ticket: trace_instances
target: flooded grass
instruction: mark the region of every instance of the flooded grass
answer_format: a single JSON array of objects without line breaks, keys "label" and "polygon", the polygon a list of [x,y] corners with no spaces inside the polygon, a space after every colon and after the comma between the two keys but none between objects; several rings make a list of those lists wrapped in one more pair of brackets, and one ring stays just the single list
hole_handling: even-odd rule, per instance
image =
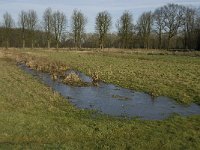
[{"label": "flooded grass", "polygon": [[66,98],[71,97],[70,102],[74,105],[80,109],[89,109],[97,111],[101,113],[110,115],[111,116],[125,117],[127,118],[138,117],[139,119],[152,120],[161,120],[167,118],[175,113],[179,115],[185,116],[196,115],[200,115],[200,106],[196,105],[197,104],[192,104],[188,106],[178,104],[173,100],[166,97],[153,97],[147,94],[142,92],[138,92],[123,88],[114,85],[101,82],[97,82],[99,86],[94,86],[91,82],[87,82],[89,86],[85,86],[77,83],[82,82],[80,78],[86,79],[90,79],[92,82],[92,78],[87,76],[80,72],[72,70],[67,70],[67,86],[62,83],[51,79],[51,77],[49,74],[40,72],[33,70],[22,64],[18,66],[27,73],[32,75],[40,80],[41,82],[50,87],[55,91],[59,93]]},{"label": "flooded grass", "polygon": [[[45,86],[29,75],[26,74],[16,66],[14,62],[0,58],[0,145],[0,149],[23,149],[21,148],[33,149],[122,149],[199,149],[200,145],[200,129],[199,125],[200,119],[199,115],[195,116],[187,117],[174,116],[162,121],[143,121],[136,119],[131,120],[114,118],[106,116],[102,116],[90,111],[76,109],[57,93],[54,92],[49,88]],[[152,61],[143,62],[136,62],[138,56],[119,56],[119,60],[111,55],[104,56],[97,54],[94,56],[90,56],[81,53],[79,59],[77,58],[78,54],[73,52],[73,53],[64,52],[57,54],[53,52],[40,52],[33,51],[31,54],[38,55],[45,53],[45,56],[52,59],[60,60],[75,67],[80,70],[88,74],[88,67],[92,72],[100,68],[95,67],[98,61],[98,66],[102,66],[100,75],[101,79],[131,88],[144,89],[148,90],[158,88],[155,91],[158,95],[164,93],[176,98],[181,102],[186,102],[181,100],[184,96],[183,92],[189,97],[187,103],[195,101],[194,97],[197,97],[196,101],[199,102],[198,96],[199,94],[199,71],[196,69],[199,65],[199,59],[187,57],[180,58],[172,56],[169,58],[158,56],[146,56]],[[143,87],[145,82],[134,82],[137,78],[133,75],[138,71],[142,75],[142,70],[148,66],[147,73],[149,79],[153,79],[153,73],[155,73],[154,78],[158,78],[155,83],[159,85],[152,84],[150,89],[149,82],[146,82],[147,88]],[[164,69],[160,69],[162,73],[167,73],[161,78],[157,72],[159,69],[158,65],[163,65]],[[183,72],[179,78],[175,78],[175,67],[181,70],[177,73]],[[122,66],[126,66],[129,65],[129,72],[124,70]],[[103,64],[106,62],[113,65],[110,67]],[[169,79],[175,86],[168,85]],[[161,79],[167,79],[162,84],[160,83]],[[140,63],[145,65],[139,69]],[[149,72],[150,68],[156,71]],[[135,78],[128,82],[131,77]],[[157,63],[153,61],[157,59]]]},{"label": "flooded grass", "polygon": [[[111,83],[127,88],[139,91],[143,91],[152,95],[153,96],[167,96],[174,99],[178,102],[188,104],[194,102],[198,104],[200,103],[200,77],[200,69],[196,69],[200,67],[200,61],[199,57],[166,55],[150,55],[138,53],[136,54],[107,53],[106,52],[100,53],[95,52],[91,53],[64,52],[55,52],[51,51],[53,52],[46,53],[48,59],[55,61],[62,61],[63,63],[70,64],[71,67],[79,70],[91,76],[96,73],[100,79],[106,82]],[[34,55],[38,56],[44,53],[40,51],[36,51]]]}]

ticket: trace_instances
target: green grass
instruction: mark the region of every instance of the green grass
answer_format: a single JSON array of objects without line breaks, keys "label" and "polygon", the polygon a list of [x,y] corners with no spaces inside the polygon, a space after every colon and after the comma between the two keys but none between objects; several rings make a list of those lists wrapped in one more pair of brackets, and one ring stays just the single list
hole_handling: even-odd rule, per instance
[{"label": "green grass", "polygon": [[79,52],[49,51],[35,50],[30,53],[37,56],[42,56],[52,60],[61,61],[87,74],[97,72],[101,79],[107,82],[113,83],[130,89],[147,92],[153,96],[167,96],[172,98],[179,102],[187,104],[194,102],[200,105],[200,57],[183,56],[179,55],[159,55],[155,53],[146,52],[142,53],[130,53],[108,52]]},{"label": "green grass", "polygon": [[[174,116],[162,121],[143,121],[135,119],[119,119],[106,116],[96,115],[94,117],[94,112],[76,109],[66,100],[52,90],[18,68],[10,59],[0,58],[0,142],[0,149],[22,149],[41,149],[45,148],[60,149],[64,148],[69,149],[200,149],[200,126],[199,128],[200,119],[200,115],[187,117]],[[103,64],[107,62],[114,64],[117,58],[112,55],[108,54],[108,56],[96,55],[79,54],[72,52],[70,53],[51,53],[47,54],[49,58],[69,62],[73,66],[87,72],[86,66],[87,67],[93,68],[98,60],[102,60],[97,66],[101,66],[99,64]],[[119,56],[118,65],[126,63],[129,60],[139,56],[134,56]],[[107,79],[106,75],[104,77],[102,72],[102,77],[110,81],[115,81],[115,79]],[[122,84],[123,78],[122,76],[122,80],[117,79],[116,83]],[[106,73],[107,66],[102,70]],[[169,58],[164,58],[163,62],[167,60]],[[182,62],[187,60],[185,59],[181,59]],[[198,65],[198,60],[195,61]],[[35,55],[41,54],[40,52]]]}]

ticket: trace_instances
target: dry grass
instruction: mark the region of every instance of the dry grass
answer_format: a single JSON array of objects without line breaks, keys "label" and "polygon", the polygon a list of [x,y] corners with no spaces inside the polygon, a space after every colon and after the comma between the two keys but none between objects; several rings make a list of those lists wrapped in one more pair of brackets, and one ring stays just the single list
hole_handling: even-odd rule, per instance
[{"label": "dry grass", "polygon": [[72,84],[70,85],[77,83],[82,82],[78,75],[74,73],[71,73],[67,75],[63,80],[63,82],[67,84]]}]

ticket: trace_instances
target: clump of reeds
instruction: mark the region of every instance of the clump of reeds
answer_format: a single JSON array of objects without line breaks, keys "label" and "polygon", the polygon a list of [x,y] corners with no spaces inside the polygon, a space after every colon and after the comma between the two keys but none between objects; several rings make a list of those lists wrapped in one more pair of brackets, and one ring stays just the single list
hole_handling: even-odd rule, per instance
[{"label": "clump of reeds", "polygon": [[52,80],[57,80],[58,79],[58,75],[55,73],[54,72],[51,76]]},{"label": "clump of reeds", "polygon": [[[90,85],[82,81],[76,73],[71,73],[67,75],[66,76],[66,72],[69,68],[69,67],[61,62],[53,62],[49,61],[44,58],[37,58],[33,56],[23,55],[18,55],[16,59],[18,63],[22,63],[26,65],[28,67],[35,70],[48,73],[51,75],[52,80],[56,80],[60,79],[63,83],[74,86],[86,86]],[[98,81],[98,75],[96,74],[94,74],[93,79],[95,83],[96,81],[97,79]]]},{"label": "clump of reeds", "polygon": [[95,72],[92,74],[92,78],[93,82],[92,80],[93,85],[96,85],[97,87],[99,80],[100,82],[100,80],[99,76],[97,72]]},{"label": "clump of reeds", "polygon": [[83,83],[79,77],[76,73],[71,73],[67,75],[63,80],[63,81],[65,84],[74,85],[79,85],[83,84]]}]

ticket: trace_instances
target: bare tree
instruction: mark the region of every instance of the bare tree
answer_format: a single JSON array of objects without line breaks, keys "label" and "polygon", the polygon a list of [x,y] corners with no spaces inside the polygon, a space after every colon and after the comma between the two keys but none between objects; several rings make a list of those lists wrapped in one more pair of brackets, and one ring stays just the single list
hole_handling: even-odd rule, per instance
[{"label": "bare tree", "polygon": [[161,49],[162,45],[162,34],[164,31],[165,26],[164,19],[164,11],[162,6],[161,8],[159,8],[155,10],[153,15],[154,23],[154,30],[155,32],[158,36],[158,48]]},{"label": "bare tree", "polygon": [[96,19],[96,24],[95,28],[97,33],[99,37],[99,44],[101,49],[105,48],[104,47],[105,37],[106,39],[107,34],[109,31],[112,23],[111,22],[111,16],[107,11],[103,11],[103,12],[98,13]]},{"label": "bare tree", "polygon": [[176,4],[168,4],[163,7],[164,15],[165,30],[168,34],[168,40],[167,49],[171,48],[170,47],[170,40],[176,35],[177,35],[179,29],[183,26],[184,12],[184,7],[180,5]]},{"label": "bare tree", "polygon": [[67,20],[65,15],[63,15],[65,14],[59,11],[55,11],[57,12],[53,13],[53,22],[52,22],[53,24],[53,28],[54,34],[56,41],[56,45],[57,49],[59,47],[59,43],[61,40],[63,35],[66,28]]},{"label": "bare tree", "polygon": [[19,18],[18,23],[21,29],[22,35],[22,47],[25,48],[25,35],[26,23],[27,13],[25,11],[21,11],[20,15],[19,13]]},{"label": "bare tree", "polygon": [[196,11],[196,15],[195,24],[195,28],[196,28],[200,29],[200,6]]},{"label": "bare tree", "polygon": [[150,12],[146,12],[141,15],[138,21],[137,25],[139,33],[140,37],[141,35],[142,40],[144,43],[144,45],[143,43],[144,47],[148,49],[149,47],[149,39],[151,34],[153,22],[153,17],[151,11]]},{"label": "bare tree", "polygon": [[193,35],[193,34],[195,27],[195,22],[196,10],[192,8],[187,7],[185,8],[184,17],[184,38],[185,48],[188,49],[188,48],[191,49],[191,45],[192,41],[191,42]]},{"label": "bare tree", "polygon": [[9,39],[12,26],[13,28],[14,26],[14,20],[13,20],[11,15],[7,12],[3,15],[3,28],[5,29],[5,33],[6,45],[6,50],[9,46]]},{"label": "bare tree", "polygon": [[133,35],[133,31],[134,27],[132,14],[128,11],[125,11],[118,21],[117,25],[118,31],[118,35],[122,44],[122,47],[125,48],[129,48],[129,44],[132,39]]},{"label": "bare tree", "polygon": [[51,8],[47,8],[44,13],[43,16],[43,26],[46,33],[47,39],[47,45],[49,46],[47,46],[49,50],[51,43],[51,35],[53,31],[53,16],[52,9]]},{"label": "bare tree", "polygon": [[28,30],[30,34],[32,47],[33,49],[34,45],[35,41],[34,42],[35,38],[34,40],[35,35],[34,37],[35,33],[35,32],[37,25],[37,23],[38,19],[36,11],[32,10],[30,10],[27,12],[27,16],[25,21],[26,23],[26,27]]},{"label": "bare tree", "polygon": [[87,20],[83,13],[81,11],[75,10],[74,10],[71,18],[72,22],[71,26],[73,34],[74,41],[75,43],[75,47],[81,48],[81,42],[83,38],[84,32],[85,29],[84,29],[87,22]]},{"label": "bare tree", "polygon": [[200,50],[200,7],[199,7],[196,12],[195,26],[195,30],[196,40],[196,49]]}]

